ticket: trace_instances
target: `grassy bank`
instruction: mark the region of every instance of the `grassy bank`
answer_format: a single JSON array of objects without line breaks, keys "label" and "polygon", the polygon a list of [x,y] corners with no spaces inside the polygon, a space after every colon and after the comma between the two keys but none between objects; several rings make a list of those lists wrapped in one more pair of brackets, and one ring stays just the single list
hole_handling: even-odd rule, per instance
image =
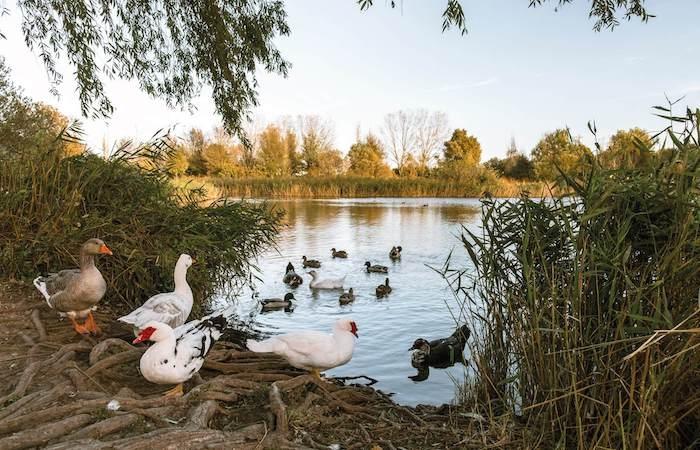
[{"label": "grassy bank", "polygon": [[484,202],[482,232],[476,234],[465,229],[463,240],[477,272],[470,276],[446,266],[445,275],[472,316],[476,338],[471,349],[477,376],[464,387],[463,402],[498,423],[509,421],[526,435],[527,448],[624,448],[645,449],[698,448],[700,444],[700,311],[700,152],[698,148],[700,111],[674,120],[685,123],[686,132],[666,135],[676,146],[660,158],[656,166],[637,170],[595,171],[585,183],[568,182],[578,195],[570,199],[542,201],[523,199],[501,203]]},{"label": "grassy bank", "polygon": [[478,182],[431,178],[363,178],[343,176],[339,177],[323,178],[303,177],[232,179],[233,178],[209,179],[223,195],[236,198],[351,198],[374,197],[446,197],[469,198],[480,197],[486,192],[498,197],[515,197],[526,191],[535,196],[545,195],[544,185],[536,182],[517,182],[505,179],[489,178]]},{"label": "grassy bank", "polygon": [[149,296],[172,288],[173,267],[180,253],[190,253],[198,261],[187,274],[198,304],[219,289],[244,282],[254,269],[250,262],[259,253],[273,244],[280,216],[265,205],[216,200],[204,202],[205,193],[199,190],[175,188],[166,177],[156,170],[147,169],[158,165],[148,163],[149,159],[158,158],[169,151],[167,140],[156,140],[133,150],[117,151],[108,161],[89,154],[64,158],[59,147],[0,156],[0,276],[26,280],[43,273],[77,266],[77,254],[81,244],[90,237],[101,237],[114,252],[114,256],[100,258],[98,265],[108,283],[108,292],[103,302],[119,309],[127,309],[139,305]]}]

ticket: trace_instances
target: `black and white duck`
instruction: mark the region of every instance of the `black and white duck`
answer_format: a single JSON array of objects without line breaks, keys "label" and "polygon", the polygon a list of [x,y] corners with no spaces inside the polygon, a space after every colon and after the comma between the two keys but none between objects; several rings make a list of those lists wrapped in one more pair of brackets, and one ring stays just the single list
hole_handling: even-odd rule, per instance
[{"label": "black and white duck", "polygon": [[347,258],[348,256],[347,252],[343,250],[337,250],[334,248],[331,249],[333,259],[334,258]]},{"label": "black and white duck", "polygon": [[321,262],[317,260],[309,259],[308,260],[306,256],[302,256],[302,263],[304,268],[310,267],[313,268],[320,268],[321,266]]},{"label": "black and white duck", "polygon": [[285,274],[283,278],[283,283],[287,284],[294,289],[303,283],[303,279],[300,275],[296,274],[294,267],[290,261],[286,268]]},{"label": "black and white duck", "polygon": [[388,267],[380,265],[373,265],[368,261],[365,262],[366,270],[369,273],[388,273]]},{"label": "black and white duck", "polygon": [[282,298],[274,298],[264,299],[260,301],[261,307],[261,312],[268,312],[272,311],[283,310],[286,312],[292,312],[295,306],[292,300],[296,300],[292,293],[288,293]]},{"label": "black and white duck", "polygon": [[354,302],[355,298],[354,291],[353,293],[353,288],[350,288],[348,292],[344,293],[342,293],[339,297],[339,301],[340,305],[346,305],[350,303]]},{"label": "black and white duck", "polygon": [[467,341],[471,333],[467,325],[460,326],[450,337],[434,340],[429,342],[422,338],[416,339],[409,351],[415,350],[411,357],[412,365],[417,368],[427,365],[438,368],[443,368],[452,366],[457,362],[464,363],[463,351]]},{"label": "black and white duck", "polygon": [[390,250],[389,255],[390,259],[394,261],[401,259],[401,255],[402,247],[400,246],[395,246]]},{"label": "black and white duck", "polygon": [[392,288],[389,284],[389,278],[387,277],[384,284],[382,284],[376,287],[376,295],[378,298],[382,298],[386,296],[390,293],[392,292]]}]

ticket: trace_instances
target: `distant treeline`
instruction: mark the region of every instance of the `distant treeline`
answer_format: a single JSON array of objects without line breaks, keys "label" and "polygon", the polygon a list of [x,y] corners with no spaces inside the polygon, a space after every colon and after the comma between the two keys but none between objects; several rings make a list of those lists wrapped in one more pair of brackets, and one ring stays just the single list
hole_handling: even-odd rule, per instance
[{"label": "distant treeline", "polygon": [[431,196],[472,197],[490,193],[499,196],[517,196],[522,190],[543,192],[545,187],[561,186],[562,177],[582,178],[595,158],[602,167],[612,169],[640,167],[649,163],[655,154],[651,136],[640,128],[620,130],[611,137],[605,149],[599,145],[595,153],[565,129],[558,129],[545,135],[529,153],[521,152],[513,138],[503,158],[493,158],[481,164],[481,146],[477,138],[461,128],[449,131],[445,113],[419,111],[401,111],[387,115],[379,134],[358,135],[345,155],[333,145],[331,124],[315,116],[288,119],[249,131],[251,145],[247,147],[235,141],[220,129],[208,135],[197,129],[191,129],[183,139],[178,140],[165,168],[171,177],[207,177],[227,194],[234,196],[300,197]]}]

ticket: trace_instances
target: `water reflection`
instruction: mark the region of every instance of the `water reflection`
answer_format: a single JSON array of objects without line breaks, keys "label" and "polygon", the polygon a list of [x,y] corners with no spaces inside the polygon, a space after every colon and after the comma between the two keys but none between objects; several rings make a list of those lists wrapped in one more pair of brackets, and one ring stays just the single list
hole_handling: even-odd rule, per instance
[{"label": "water reflection", "polygon": [[[365,375],[378,380],[375,387],[393,395],[395,400],[404,404],[437,404],[451,401],[455,393],[454,381],[463,379],[466,368],[460,364],[443,369],[430,369],[416,374],[407,350],[417,337],[448,337],[455,329],[455,320],[464,321],[445,282],[431,267],[441,267],[450,251],[462,266],[467,266],[467,258],[457,237],[461,223],[473,228],[480,216],[479,202],[475,200],[451,199],[353,199],[349,200],[310,200],[279,202],[279,206],[287,211],[286,224],[281,233],[278,244],[279,251],[263,256],[258,262],[264,282],[258,284],[259,298],[283,297],[288,292],[294,292],[296,308],[292,313],[281,311],[259,314],[260,307],[250,293],[242,296],[239,305],[241,315],[252,314],[263,330],[284,333],[302,329],[313,329],[328,332],[340,316],[351,316],[358,324],[359,336],[352,362],[327,372],[328,376],[354,376]],[[339,291],[314,291],[309,289],[309,270],[302,269],[301,256],[321,260],[322,266],[318,271],[322,278],[338,278],[346,275],[345,289],[354,288],[355,301],[347,305],[339,305]],[[304,278],[304,283],[294,290],[281,282],[288,262],[292,262],[298,274]],[[393,290],[388,296],[378,300],[374,291],[388,276]],[[365,272],[364,261],[389,267],[388,275]],[[388,253],[396,244],[403,247],[401,259],[393,262]],[[331,247],[348,251],[348,259],[331,258]]]}]

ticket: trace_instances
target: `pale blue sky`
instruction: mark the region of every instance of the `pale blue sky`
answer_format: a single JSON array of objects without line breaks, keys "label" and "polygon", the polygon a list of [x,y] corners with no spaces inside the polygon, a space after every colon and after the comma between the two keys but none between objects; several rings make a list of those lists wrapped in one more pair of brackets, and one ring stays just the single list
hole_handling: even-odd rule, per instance
[{"label": "pale blue sky", "polygon": [[[483,147],[482,160],[504,153],[512,135],[520,148],[529,152],[543,133],[567,125],[590,144],[586,123],[594,119],[604,140],[617,129],[638,126],[655,131],[665,125],[652,115],[651,106],[663,104],[665,93],[671,97],[686,96],[683,105],[700,106],[700,2],[693,0],[647,0],[648,10],[658,16],[647,23],[625,22],[613,32],[592,32],[593,21],[587,18],[589,1],[579,0],[554,12],[555,2],[536,9],[528,8],[528,0],[463,0],[470,33],[465,37],[454,31],[441,34],[441,14],[445,1],[404,0],[402,8],[392,10],[380,0],[363,13],[353,0],[293,0],[286,3],[292,35],[276,42],[293,67],[288,78],[260,74],[260,107],[255,113],[263,121],[273,121],[284,115],[318,114],[334,121],[336,146],[345,153],[354,139],[356,127],[377,132],[385,114],[400,109],[423,108],[447,112],[452,127],[464,128],[478,137]],[[86,121],[89,142],[97,148],[104,135],[110,142],[124,136],[147,137],[157,130],[177,124],[180,131],[193,125],[209,130],[219,122],[205,90],[198,101],[196,114],[169,110],[163,103],[139,92],[134,82],[114,81],[106,85],[117,110],[110,121]],[[0,19],[0,27],[8,37],[0,43],[0,53],[7,58],[16,80],[32,98],[53,104],[72,117],[80,114],[70,70],[66,70],[59,100],[49,94],[46,74],[38,58],[26,49],[19,28],[18,10],[9,2],[10,16]]]}]

